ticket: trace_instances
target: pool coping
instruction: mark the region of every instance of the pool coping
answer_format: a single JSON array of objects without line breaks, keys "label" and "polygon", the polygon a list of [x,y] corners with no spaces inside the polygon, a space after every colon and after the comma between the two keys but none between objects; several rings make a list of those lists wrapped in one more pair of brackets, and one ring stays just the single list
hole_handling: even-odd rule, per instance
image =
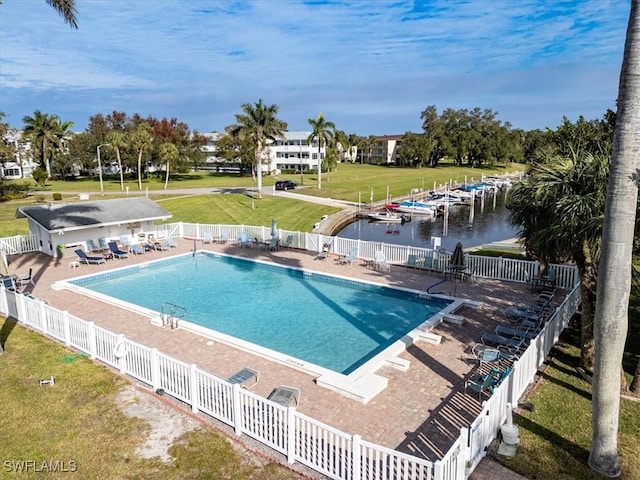
[{"label": "pool coping", "polygon": [[[432,333],[432,329],[447,319],[460,319],[454,313],[463,306],[479,306],[481,303],[441,294],[429,294],[422,291],[375,282],[294,266],[285,266],[272,262],[204,249],[156,259],[134,265],[129,264],[108,270],[104,275],[113,275],[124,270],[139,270],[153,264],[182,257],[194,256],[199,252],[204,252],[215,257],[224,257],[253,262],[278,268],[298,271],[306,275],[315,275],[409,293],[425,299],[434,298],[449,300],[451,303],[430,317],[348,374],[343,374],[245,340],[180,319],[176,327],[201,336],[212,341],[217,341],[313,376],[317,385],[335,392],[364,404],[368,402],[388,387],[388,379],[375,373],[383,367],[389,367],[402,371],[408,370],[411,362],[399,357],[409,346],[419,340],[439,344],[442,336]],[[83,287],[72,282],[97,276],[99,271],[54,282],[50,287],[55,290],[68,290],[115,306],[135,313],[149,319],[152,325],[162,328],[175,328],[165,323],[160,312],[112,297]]]}]

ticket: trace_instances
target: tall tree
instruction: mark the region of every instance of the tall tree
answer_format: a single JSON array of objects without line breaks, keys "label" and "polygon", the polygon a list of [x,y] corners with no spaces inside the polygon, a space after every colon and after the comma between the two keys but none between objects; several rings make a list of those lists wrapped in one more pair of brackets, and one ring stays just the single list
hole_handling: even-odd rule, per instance
[{"label": "tall tree", "polygon": [[106,140],[110,147],[115,151],[118,164],[120,179],[121,186],[121,190],[124,190],[124,175],[122,162],[121,155],[121,150],[127,147],[127,139],[125,133],[121,131],[116,130],[107,135]]},{"label": "tall tree", "polygon": [[287,123],[281,120],[276,117],[279,108],[276,104],[266,106],[261,98],[255,105],[246,103],[242,105],[242,114],[236,114],[236,124],[226,128],[229,134],[250,138],[254,148],[254,157],[257,180],[258,197],[262,199],[262,163],[265,147],[268,141],[274,141],[277,139],[284,139],[284,133],[287,128]]},{"label": "tall tree", "polygon": [[151,134],[151,127],[146,123],[142,122],[137,127],[132,136],[131,143],[133,147],[137,152],[137,169],[139,190],[142,190],[142,171],[143,173],[142,160],[143,154],[151,148],[153,144],[153,138]]},{"label": "tall tree", "polygon": [[178,160],[179,156],[179,152],[177,147],[173,143],[169,142],[164,142],[166,143],[161,144],[159,150],[159,156],[161,160],[165,163],[166,167],[166,172],[164,189],[166,190],[168,185],[169,178],[170,172],[170,163]]},{"label": "tall tree", "polygon": [[595,319],[595,365],[592,385],[593,389],[592,445],[588,463],[593,470],[611,478],[618,477],[621,473],[617,444],[620,404],[620,380],[619,371],[623,356],[628,326],[628,311],[631,283],[631,270],[634,232],[638,194],[638,172],[640,161],[640,0],[632,0],[620,77],[611,169],[607,187],[606,202]]},{"label": "tall tree", "polygon": [[71,127],[72,122],[64,122],[56,115],[49,115],[36,110],[33,116],[27,116],[23,117],[24,126],[23,131],[25,135],[30,138],[40,153],[42,166],[46,169],[48,177],[51,177],[51,168],[50,161],[52,148],[59,145],[61,140]]},{"label": "tall tree", "polygon": [[315,141],[318,145],[318,189],[322,189],[322,165],[321,148],[326,146],[333,139],[333,131],[335,130],[335,126],[333,122],[326,121],[322,112],[318,114],[317,119],[308,119],[308,123],[312,128],[312,132],[308,137],[309,144],[311,144]]}]

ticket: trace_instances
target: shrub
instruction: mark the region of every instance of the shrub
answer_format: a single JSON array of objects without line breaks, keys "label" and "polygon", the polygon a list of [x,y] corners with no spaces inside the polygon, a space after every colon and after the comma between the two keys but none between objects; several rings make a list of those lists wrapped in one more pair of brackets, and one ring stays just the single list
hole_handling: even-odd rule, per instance
[{"label": "shrub", "polygon": [[48,174],[47,174],[46,170],[43,169],[39,167],[32,172],[32,177],[37,184],[39,186],[44,187],[48,178]]},{"label": "shrub", "polygon": [[62,194],[60,192],[56,192],[52,194],[52,197],[54,201],[61,201],[62,199]]}]

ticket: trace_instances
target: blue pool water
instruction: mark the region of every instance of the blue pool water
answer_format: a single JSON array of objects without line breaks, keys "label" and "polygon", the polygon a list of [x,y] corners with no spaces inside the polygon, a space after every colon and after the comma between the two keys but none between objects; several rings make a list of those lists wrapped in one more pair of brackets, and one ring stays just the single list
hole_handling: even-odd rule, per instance
[{"label": "blue pool water", "polygon": [[196,256],[188,255],[75,280],[76,285],[159,312],[162,302],[168,302],[187,308],[186,320],[190,322],[344,374],[349,373],[448,305],[450,301],[439,299],[426,299],[410,292],[272,265],[200,252]]}]

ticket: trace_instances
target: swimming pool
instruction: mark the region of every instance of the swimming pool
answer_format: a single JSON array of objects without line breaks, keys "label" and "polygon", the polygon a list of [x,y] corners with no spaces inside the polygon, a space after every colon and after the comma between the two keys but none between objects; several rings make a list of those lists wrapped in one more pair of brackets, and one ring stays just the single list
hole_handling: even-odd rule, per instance
[{"label": "swimming pool", "polygon": [[73,285],[158,312],[165,301],[187,308],[186,322],[282,354],[303,364],[309,363],[346,376],[452,303],[450,299],[426,298],[418,292],[397,289],[365,282],[209,252],[198,252],[195,256],[189,254],[78,278],[71,281]]}]

